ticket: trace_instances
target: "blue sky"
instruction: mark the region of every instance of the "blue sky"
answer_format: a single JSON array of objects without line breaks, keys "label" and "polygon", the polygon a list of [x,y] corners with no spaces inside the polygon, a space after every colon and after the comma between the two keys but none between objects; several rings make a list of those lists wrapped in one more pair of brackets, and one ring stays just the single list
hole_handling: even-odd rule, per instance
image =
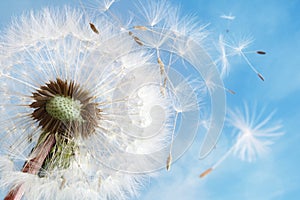
[{"label": "blue sky", "polygon": [[[259,80],[242,61],[233,67],[233,73],[224,81],[227,87],[235,90],[237,94],[227,96],[228,107],[242,106],[244,101],[251,103],[255,102],[262,106],[266,105],[271,109],[277,109],[276,118],[282,120],[286,134],[277,140],[269,154],[253,163],[242,162],[238,158],[231,156],[215,171],[204,179],[197,178],[200,172],[211,164],[211,160],[198,160],[199,141],[196,141],[186,154],[179,160],[173,164],[171,172],[162,171],[146,188],[138,199],[146,200],[155,199],[184,199],[188,200],[201,199],[215,200],[238,199],[262,199],[266,200],[295,199],[300,199],[300,175],[299,171],[300,165],[300,133],[299,129],[300,109],[300,55],[300,23],[299,19],[300,1],[268,0],[247,0],[243,1],[229,0],[191,0],[187,1],[179,0],[169,0],[175,5],[181,4],[183,13],[194,13],[203,24],[211,24],[207,27],[213,34],[221,32],[228,28],[239,36],[251,35],[255,40],[250,49],[263,49],[268,53],[263,58],[255,55],[251,59],[265,77],[265,83]],[[23,11],[40,8],[49,5],[60,6],[65,4],[78,5],[75,0],[45,0],[41,1],[31,0],[11,0],[9,1],[1,1],[0,12],[0,25],[1,31],[10,21],[12,16],[19,16]],[[230,13],[237,18],[228,25],[219,15]],[[216,151],[212,156],[221,156],[223,149],[227,147],[224,141],[220,141]]]}]

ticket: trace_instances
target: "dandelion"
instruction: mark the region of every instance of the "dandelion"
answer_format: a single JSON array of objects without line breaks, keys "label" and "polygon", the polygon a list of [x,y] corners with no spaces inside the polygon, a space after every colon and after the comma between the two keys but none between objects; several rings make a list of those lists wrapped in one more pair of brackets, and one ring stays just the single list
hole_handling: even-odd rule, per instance
[{"label": "dandelion", "polygon": [[[0,100],[1,122],[0,187],[9,189],[6,199],[122,199],[137,195],[144,179],[150,176],[145,172],[152,172],[166,166],[169,171],[172,160],[176,160],[192,142],[199,124],[199,100],[192,86],[184,76],[174,71],[178,60],[188,60],[191,65],[205,75],[204,63],[214,67],[213,63],[197,41],[187,41],[189,37],[181,33],[172,34],[171,25],[166,24],[164,2],[140,6],[146,21],[143,25],[133,20],[130,25],[116,25],[117,18],[109,9],[115,1],[104,1],[101,8],[94,9],[100,13],[95,16],[86,16],[87,11],[75,10],[67,7],[63,9],[45,9],[37,13],[31,12],[22,16],[21,20],[16,20],[1,38],[0,70],[1,94]],[[216,130],[209,134],[216,140],[220,132]],[[214,90],[211,94],[221,93],[220,100],[224,98],[222,90]],[[188,128],[176,130],[179,123]],[[208,153],[211,144],[207,144],[204,153]],[[212,80],[221,82],[220,77],[214,76]],[[152,27],[163,21],[163,27]]]},{"label": "dandelion", "polygon": [[[150,56],[144,52],[134,52],[135,43],[129,38],[116,32],[110,32],[112,27],[100,21],[90,24],[92,31],[82,24],[89,25],[78,11],[67,8],[61,10],[54,10],[46,9],[39,13],[31,13],[28,17],[24,16],[22,21],[13,25],[5,36],[1,49],[6,49],[6,53],[1,55],[1,112],[3,116],[1,120],[1,146],[2,146],[0,167],[1,171],[1,186],[11,189],[5,199],[20,199],[24,196],[27,199],[123,199],[136,195],[144,176],[128,174],[123,171],[150,165],[150,159],[131,161],[122,160],[127,153],[150,153],[165,146],[165,141],[170,131],[173,113],[169,97],[161,95],[159,90],[160,78],[160,73],[149,60]],[[96,27],[101,27],[101,39],[95,37]],[[116,34],[116,38],[111,38],[112,34]],[[158,117],[158,112],[165,117]],[[126,57],[131,59],[121,59]]]},{"label": "dandelion", "polygon": [[[199,125],[204,123],[199,110],[209,110],[210,118],[205,124],[207,129],[200,151],[200,158],[205,158],[215,146],[222,130],[225,113],[225,91],[235,93],[224,86],[217,68],[206,48],[207,26],[195,23],[195,17],[191,16],[180,17],[179,9],[173,8],[167,0],[127,2],[129,7],[136,9],[121,17],[115,0],[99,0],[95,1],[80,2],[83,8],[44,9],[38,12],[30,12],[15,20],[0,38],[0,111],[1,115],[0,128],[0,187],[9,191],[5,199],[125,199],[138,195],[138,191],[153,172],[160,169],[171,170],[172,162],[179,158],[194,141]],[[228,54],[226,48],[230,48],[244,57],[246,44],[236,47],[230,46],[220,37],[222,60],[225,61]],[[209,93],[209,106],[203,103],[203,97]],[[253,155],[243,150],[235,150],[241,155]],[[258,125],[257,129],[266,124]]]},{"label": "dandelion", "polygon": [[253,114],[251,117],[248,106],[246,105],[244,111],[238,110],[230,111],[229,114],[228,121],[235,130],[237,136],[235,144],[225,153],[223,157],[219,160],[210,168],[203,172],[200,176],[201,179],[219,166],[229,155],[233,154],[238,157],[243,161],[252,162],[259,156],[266,154],[270,149],[270,145],[272,145],[275,138],[277,138],[282,135],[283,135],[282,126],[279,122],[275,122],[271,123],[274,112],[271,113],[264,118],[263,117],[263,110],[257,115]]}]

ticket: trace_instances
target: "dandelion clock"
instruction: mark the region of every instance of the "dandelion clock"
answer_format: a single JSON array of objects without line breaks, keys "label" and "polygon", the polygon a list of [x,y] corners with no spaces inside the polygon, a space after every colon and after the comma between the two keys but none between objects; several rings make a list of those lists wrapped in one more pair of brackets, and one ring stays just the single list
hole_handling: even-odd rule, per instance
[{"label": "dandelion clock", "polygon": [[[219,42],[223,53],[223,59],[213,59],[206,47],[208,34],[205,25],[200,25],[191,17],[181,16],[179,10],[170,5],[168,1],[131,1],[98,0],[82,2],[79,7],[68,6],[56,8],[45,8],[38,11],[29,11],[14,20],[2,34],[0,40],[0,111],[1,115],[0,126],[0,187],[8,191],[5,199],[127,199],[138,196],[139,191],[151,176],[155,176],[158,170],[171,171],[172,164],[189,148],[199,131],[199,127],[205,127],[206,133],[201,133],[202,145],[199,149],[201,158],[205,158],[215,146],[221,132],[225,119],[226,92],[235,93],[223,86],[222,76],[228,71],[220,68],[217,61],[221,62],[220,66],[229,65],[224,51],[229,48],[237,55],[241,55],[263,81],[263,76],[257,71],[247,58],[242,48],[235,47],[225,42],[222,35]],[[240,147],[240,143],[248,143],[241,133],[242,141],[231,150],[242,157],[255,154]],[[273,129],[267,129],[267,133],[278,135],[280,126]],[[239,119],[231,123],[239,128]],[[263,121],[258,127],[264,125],[268,121]],[[258,133],[262,136],[267,136],[263,133]],[[123,10],[128,7],[128,11]]]}]

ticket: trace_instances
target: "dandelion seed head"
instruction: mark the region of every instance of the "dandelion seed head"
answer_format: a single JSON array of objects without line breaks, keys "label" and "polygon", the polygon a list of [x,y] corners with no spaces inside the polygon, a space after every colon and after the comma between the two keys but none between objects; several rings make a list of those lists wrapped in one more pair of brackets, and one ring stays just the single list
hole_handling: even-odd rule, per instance
[{"label": "dandelion seed head", "polygon": [[71,120],[69,121],[76,120],[82,120],[80,115],[80,111],[81,105],[80,103],[72,100],[72,99],[64,97],[58,96],[54,96],[46,105],[46,110],[49,114],[55,118],[63,121],[64,120]]},{"label": "dandelion seed head", "polygon": [[[209,34],[206,30],[207,25],[200,25],[194,15],[182,17],[178,8],[174,8],[167,0],[149,1],[139,0],[133,3],[137,6],[128,18],[120,16],[119,10],[115,13],[116,0],[81,1],[83,8],[44,9],[39,12],[30,12],[15,20],[1,38],[0,47],[0,110],[2,117],[0,124],[1,147],[0,154],[0,187],[5,187],[27,199],[126,199],[137,195],[145,180],[149,178],[149,172],[165,168],[170,171],[172,162],[179,158],[192,143],[201,123],[208,129],[199,156],[204,158],[216,144],[223,125],[225,112],[225,88],[215,65],[207,51],[206,40]],[[265,121],[253,127],[233,115],[232,124],[239,130],[240,142],[247,145],[236,150],[241,157],[251,160],[255,152],[262,152],[271,142],[267,140],[263,142],[259,141],[261,135],[258,129],[265,126]],[[227,74],[229,68],[228,55],[233,54],[242,55],[250,42],[245,40],[237,46],[231,45],[220,35],[219,46],[221,54],[222,74]],[[206,95],[211,95],[211,118],[205,122],[201,117],[200,109],[206,108],[202,101]],[[201,80],[188,77],[191,71],[203,78]],[[277,129],[266,129],[264,131],[276,134]],[[222,17],[231,20],[233,16]]]},{"label": "dandelion seed head", "polygon": [[[38,13],[31,13],[23,16],[21,21],[16,21],[6,34],[3,44],[8,52],[6,56],[1,55],[1,61],[6,67],[1,69],[1,105],[3,117],[1,121],[1,142],[3,149],[1,153],[1,187],[14,188],[21,184],[25,199],[124,199],[137,194],[144,176],[138,175],[126,174],[120,170],[132,165],[147,166],[150,160],[142,162],[121,161],[120,156],[129,152],[136,154],[155,151],[165,145],[171,124],[171,120],[164,120],[172,117],[172,112],[168,97],[162,97],[159,91],[159,80],[154,67],[148,62],[151,57],[151,52],[142,51],[135,51],[136,46],[132,40],[112,27],[109,21],[97,20],[92,23],[97,27],[101,27],[101,39],[88,28],[89,22],[82,18],[81,12],[67,8],[61,10],[45,9]],[[45,143],[51,135],[54,143],[48,150],[37,151],[32,150]],[[33,173],[25,173],[20,171],[23,163],[31,163],[34,168],[41,168],[33,172],[33,168],[28,169]],[[44,161],[32,161],[47,153]],[[10,35],[17,35],[13,39]],[[142,138],[153,137],[148,140]]]},{"label": "dandelion seed head", "polygon": [[[144,5],[140,7],[149,25],[144,28],[136,28],[129,32],[126,28],[134,25],[125,25],[121,31],[112,18],[108,18],[111,12],[101,13],[106,17],[99,17],[92,21],[78,10],[66,7],[62,9],[45,9],[37,13],[31,12],[22,16],[20,20],[16,19],[2,39],[5,52],[1,52],[1,64],[6,67],[1,68],[1,107],[3,115],[1,123],[1,144],[3,148],[1,152],[1,186],[20,192],[27,199],[124,199],[137,195],[146,175],[127,174],[123,172],[142,172],[165,168],[165,161],[171,136],[174,132],[178,121],[175,116],[179,111],[183,114],[192,113],[196,116],[199,105],[197,90],[192,84],[178,83],[173,88],[174,78],[169,75],[171,66],[174,62],[171,54],[185,55],[187,51],[184,44],[188,39],[179,39],[180,44],[173,43],[174,48],[167,49],[163,52],[169,52],[169,60],[163,55],[160,68],[157,62],[161,46],[177,40],[173,36],[192,38],[194,28],[187,28],[187,21],[181,30],[177,29],[177,34],[170,35],[168,30],[172,25],[164,19],[167,1],[151,4],[149,12]],[[191,137],[198,125],[197,118],[192,122],[186,122],[191,129],[186,137]],[[108,11],[114,1],[106,1],[104,10]],[[162,25],[162,27],[152,32],[148,27]],[[182,107],[175,109],[174,99]],[[187,79],[181,78],[179,82],[191,82]],[[199,41],[204,34],[198,37]],[[173,159],[179,156],[174,154]]]},{"label": "dandelion seed head", "polygon": [[74,129],[80,129],[84,131],[81,136],[85,137],[93,132],[99,119],[100,115],[100,111],[97,107],[96,103],[91,102],[92,97],[86,91],[82,91],[79,86],[74,84],[74,82],[69,82],[58,79],[55,82],[51,81],[44,86],[41,86],[40,89],[33,93],[34,102],[29,106],[35,109],[32,114],[33,118],[38,121],[43,130],[52,134],[59,133],[65,135],[74,135]]}]

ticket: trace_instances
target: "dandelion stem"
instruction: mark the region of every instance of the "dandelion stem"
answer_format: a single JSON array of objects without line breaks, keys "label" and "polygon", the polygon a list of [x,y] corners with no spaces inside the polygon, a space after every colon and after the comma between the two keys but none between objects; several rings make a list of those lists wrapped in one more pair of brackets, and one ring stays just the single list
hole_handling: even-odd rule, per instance
[{"label": "dandelion stem", "polygon": [[[50,134],[45,141],[41,143],[32,151],[31,155],[36,155],[35,157],[25,163],[22,172],[31,174],[36,175],[39,171],[44,162],[44,161],[50,152],[55,143],[55,138],[54,134]],[[22,184],[13,189],[12,189],[4,199],[5,200],[20,200],[24,194],[24,188],[23,184]]]},{"label": "dandelion stem", "polygon": [[24,190],[22,185],[19,186],[9,192],[8,195],[3,199],[6,200],[20,200],[22,197],[24,193]]}]

